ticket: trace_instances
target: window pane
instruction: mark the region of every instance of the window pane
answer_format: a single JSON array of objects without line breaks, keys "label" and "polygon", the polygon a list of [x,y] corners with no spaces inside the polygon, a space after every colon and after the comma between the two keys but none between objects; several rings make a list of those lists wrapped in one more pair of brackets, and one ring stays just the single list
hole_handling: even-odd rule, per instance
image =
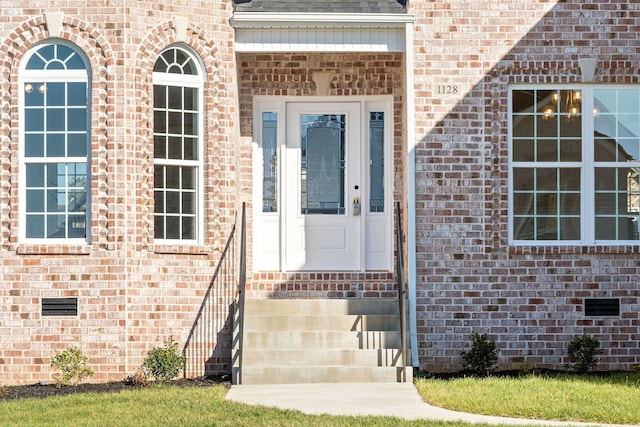
[{"label": "window pane", "polygon": [[560,140],[560,161],[565,162],[571,161],[574,162],[578,162],[582,160],[582,140]]},{"label": "window pane", "polygon": [[263,176],[262,195],[262,212],[277,212],[278,208],[277,203],[277,187],[278,183],[277,166],[277,113],[266,112],[262,114],[262,149],[263,165],[262,172]]},{"label": "window pane", "polygon": [[167,121],[166,123],[167,117],[166,112],[161,110],[157,110],[155,111],[154,112],[154,132],[159,133],[166,133],[167,131]]},{"label": "window pane", "polygon": [[67,138],[68,140],[68,156],[73,157],[87,157],[87,137],[85,133],[80,134],[69,134]]},{"label": "window pane", "polygon": [[579,218],[562,218],[560,226],[560,240],[580,240],[581,236],[580,229],[581,223]]},{"label": "window pane", "polygon": [[558,169],[554,168],[536,168],[536,188],[538,191],[551,190],[556,190],[558,187]]},{"label": "window pane", "polygon": [[197,138],[190,138],[184,137],[184,160],[198,160],[198,151],[197,142],[198,142]]},{"label": "window pane", "polygon": [[182,239],[195,239],[196,235],[195,222],[195,217],[182,217]]},{"label": "window pane", "polygon": [[345,115],[312,115],[302,114],[301,119],[301,127],[302,131],[301,140],[301,214],[345,214],[344,204],[345,200],[344,178],[345,168],[344,133]]},{"label": "window pane", "polygon": [[165,170],[166,175],[165,178],[166,179],[165,184],[166,188],[176,189],[180,189],[180,167],[176,166],[167,166]]},{"label": "window pane", "polygon": [[165,188],[164,177],[164,167],[160,166],[156,166],[154,169],[154,186],[156,189]]},{"label": "window pane", "polygon": [[46,103],[48,107],[55,106],[66,106],[66,87],[65,83],[58,83],[48,82],[46,88]]},{"label": "window pane", "polygon": [[182,170],[182,189],[195,190],[196,186],[196,180],[197,178],[196,173],[196,169],[192,167],[183,167]]},{"label": "window pane", "polygon": [[26,107],[34,107],[32,106],[40,107],[44,107],[44,94],[45,92],[44,87],[44,83],[40,82],[29,82],[24,84],[24,90],[25,96],[24,101]]},{"label": "window pane", "polygon": [[562,168],[558,171],[560,172],[560,177],[561,189],[565,191],[572,191],[579,192],[581,187],[580,182],[580,169],[576,168]]},{"label": "window pane", "polygon": [[68,238],[82,238],[86,237],[86,228],[85,219],[86,219],[85,215],[69,215],[69,222],[70,226],[68,229]]},{"label": "window pane", "polygon": [[196,212],[195,193],[183,193],[182,196],[182,213],[184,214],[191,215],[195,215]]},{"label": "window pane", "polygon": [[66,237],[65,215],[48,215],[46,218],[46,238],[64,238]]},{"label": "window pane", "polygon": [[75,108],[68,110],[68,116],[67,131],[85,131],[87,126],[86,108]]},{"label": "window pane", "polygon": [[28,133],[28,131],[44,131],[44,109],[25,109],[25,129]]},{"label": "window pane", "polygon": [[184,113],[184,134],[187,135],[197,135],[198,131],[197,114],[188,113]]},{"label": "window pane", "polygon": [[65,131],[65,109],[54,109],[50,108],[46,110],[47,124],[46,122],[47,131]]},{"label": "window pane", "polygon": [[154,237],[158,239],[164,239],[165,237],[164,222],[164,217],[159,215],[155,215],[157,216],[154,216]]},{"label": "window pane", "polygon": [[537,161],[552,162],[558,162],[558,141],[554,139],[550,140],[543,139],[538,141],[537,148]]},{"label": "window pane", "polygon": [[25,157],[44,157],[44,134],[25,134]]},{"label": "window pane", "polygon": [[166,231],[165,232],[166,234],[165,239],[176,239],[180,238],[181,233],[180,232],[180,225],[181,221],[179,216],[167,216],[165,220]]},{"label": "window pane", "polygon": [[182,134],[183,130],[183,121],[182,123],[183,118],[181,112],[169,112],[167,117],[168,119],[168,125],[167,132],[171,134]]},{"label": "window pane", "polygon": [[166,148],[167,141],[167,137],[159,135],[154,135],[154,157],[157,159],[167,159],[167,146]]},{"label": "window pane", "polygon": [[514,168],[513,180],[514,182],[514,191],[527,191],[534,190],[534,175],[535,169],[531,168]]},{"label": "window pane", "polygon": [[513,140],[513,161],[520,162],[528,162],[534,160],[535,144],[533,140],[527,139],[521,140]]},{"label": "window pane", "polygon": [[44,230],[44,215],[26,215],[26,238],[44,238],[45,235]]},{"label": "window pane", "polygon": [[85,195],[85,191],[73,191],[68,193],[68,212],[82,212],[86,211]]},{"label": "window pane", "polygon": [[577,194],[566,193],[561,195],[560,204],[559,206],[560,210],[559,214],[567,216],[574,215],[580,215],[581,211],[581,198],[579,193]]},{"label": "window pane", "polygon": [[370,192],[369,198],[370,200],[370,212],[384,212],[384,148],[384,112],[371,112],[370,117]]},{"label": "window pane", "polygon": [[167,191],[165,194],[166,200],[165,198],[166,208],[166,213],[173,213],[175,214],[180,213],[180,193],[176,191]]},{"label": "window pane", "polygon": [[26,212],[45,212],[44,206],[45,206],[44,198],[45,200],[44,194],[44,190],[26,190]]},{"label": "window pane", "polygon": [[164,213],[165,211],[165,204],[164,191],[156,191],[158,190],[154,191],[154,213]]},{"label": "window pane", "polygon": [[44,187],[44,177],[45,165],[40,163],[33,163],[25,165],[26,173],[26,187]]},{"label": "window pane", "polygon": [[524,215],[533,213],[533,209],[535,198],[534,193],[515,193],[514,196],[514,215]]},{"label": "window pane", "polygon": [[167,104],[166,99],[166,93],[167,87],[163,85],[155,85],[153,86],[154,94],[154,108],[160,109],[161,108],[166,108]]},{"label": "window pane", "polygon": [[61,133],[48,133],[46,141],[46,157],[65,157],[65,134]]},{"label": "window pane", "polygon": [[68,106],[79,106],[86,107],[87,103],[87,84],[83,82],[71,82],[67,84],[67,88]]},{"label": "window pane", "polygon": [[190,111],[198,111],[198,88],[184,88],[184,109]]},{"label": "window pane", "polygon": [[168,154],[167,159],[175,159],[179,160],[182,159],[182,138],[178,137],[168,137]]},{"label": "window pane", "polygon": [[616,240],[617,232],[616,225],[616,221],[615,217],[604,217],[596,216],[595,223],[595,238],[598,240]]},{"label": "window pane", "polygon": [[183,108],[182,87],[170,86],[168,88],[168,109],[174,109],[179,110]]}]

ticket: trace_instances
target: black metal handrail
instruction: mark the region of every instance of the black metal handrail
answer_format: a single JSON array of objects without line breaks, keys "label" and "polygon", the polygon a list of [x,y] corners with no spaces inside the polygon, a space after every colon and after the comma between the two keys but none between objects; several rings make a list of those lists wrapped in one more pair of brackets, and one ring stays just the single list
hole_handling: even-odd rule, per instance
[{"label": "black metal handrail", "polygon": [[[242,203],[242,209],[241,230],[242,228],[240,247],[239,277],[238,284],[237,315],[236,320],[238,327],[237,345],[234,346],[237,352],[233,359],[234,369],[238,368],[233,382],[237,384],[242,384],[242,363],[243,349],[244,327],[244,323],[246,276],[246,222],[245,203]],[[237,364],[235,360],[237,357]]]},{"label": "black metal handrail", "polygon": [[407,382],[406,368],[407,362],[406,323],[407,315],[406,308],[407,292],[405,283],[404,262],[404,252],[403,247],[404,241],[404,237],[402,229],[402,220],[400,203],[396,201],[396,277],[398,289],[399,312],[400,322],[401,344],[402,382]]},{"label": "black metal handrail", "polygon": [[[236,257],[236,225],[234,224],[199,309],[183,349],[183,354],[186,358],[183,373],[185,378],[189,378],[215,375],[230,371],[232,355],[231,340],[232,342],[234,307],[239,295],[240,282],[244,280],[244,255],[240,256],[240,266]],[[244,202],[242,206],[241,254],[244,250],[245,231],[244,214],[245,207]]]}]

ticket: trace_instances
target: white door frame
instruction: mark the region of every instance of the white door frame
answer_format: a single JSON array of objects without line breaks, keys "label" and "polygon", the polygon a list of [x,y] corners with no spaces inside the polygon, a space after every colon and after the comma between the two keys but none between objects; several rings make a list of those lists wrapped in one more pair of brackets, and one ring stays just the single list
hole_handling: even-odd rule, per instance
[{"label": "white door frame", "polygon": [[[358,271],[393,271],[393,112],[393,100],[391,96],[335,97],[285,97],[255,96],[253,105],[254,142],[253,147],[253,271],[286,271],[284,242],[286,242],[285,229],[281,224],[285,219],[286,185],[283,181],[283,170],[286,160],[287,105],[294,103],[328,103],[338,105],[342,103],[359,103],[360,121],[359,125],[361,154],[361,213],[362,217],[360,235],[360,266]],[[383,112],[385,117],[384,136],[384,212],[369,213],[369,137],[369,116],[370,112]],[[277,209],[270,211],[263,207],[263,154],[262,150],[263,138],[262,120],[264,113],[277,120],[277,127],[268,138],[277,138],[276,164],[275,169],[278,177],[277,188]],[[348,192],[345,208],[352,209],[352,195]]]}]

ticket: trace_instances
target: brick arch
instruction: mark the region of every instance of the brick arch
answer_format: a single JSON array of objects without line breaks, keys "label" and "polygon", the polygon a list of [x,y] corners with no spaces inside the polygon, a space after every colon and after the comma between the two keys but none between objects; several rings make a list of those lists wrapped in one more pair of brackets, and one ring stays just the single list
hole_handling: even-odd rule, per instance
[{"label": "brick arch", "polygon": [[18,176],[18,157],[12,154],[12,147],[18,146],[18,106],[17,102],[19,66],[25,54],[39,42],[50,39],[61,39],[72,43],[85,54],[90,66],[92,107],[91,112],[91,166],[92,174],[97,181],[97,185],[92,185],[91,196],[92,203],[91,218],[91,241],[101,247],[107,247],[109,238],[108,221],[108,169],[109,157],[107,149],[107,142],[111,137],[110,119],[107,112],[108,90],[110,84],[108,68],[114,63],[114,53],[106,39],[97,29],[85,21],[67,16],[63,16],[61,33],[56,37],[50,37],[43,15],[29,19],[18,26],[0,43],[0,102],[2,106],[0,112],[0,205],[6,207],[0,211],[0,246],[4,249],[15,249],[18,243],[17,230],[18,225],[17,207],[10,202],[17,199],[18,188],[12,184],[12,177]]},{"label": "brick arch", "polygon": [[[137,132],[136,139],[140,143],[135,152],[140,153],[136,160],[137,182],[141,183],[142,190],[140,207],[142,220],[142,246],[148,249],[153,247],[153,199],[153,92],[152,77],[153,67],[160,53],[170,45],[181,44],[191,49],[194,54],[198,55],[203,66],[204,78],[204,131],[203,154],[204,180],[202,190],[207,194],[219,194],[214,190],[220,186],[220,170],[221,158],[216,137],[220,128],[218,107],[220,103],[219,97],[221,84],[219,75],[220,55],[219,50],[210,37],[199,27],[189,24],[186,38],[180,41],[176,29],[176,22],[167,21],[158,25],[148,32],[138,51],[135,71],[136,81],[136,98],[140,103],[141,108],[136,113]],[[214,218],[215,222],[205,221],[202,233],[204,237],[203,242],[207,245],[211,243],[210,239],[212,235],[218,235],[220,228],[220,211],[218,207],[221,201],[215,197],[205,199],[204,214],[205,218]]]}]

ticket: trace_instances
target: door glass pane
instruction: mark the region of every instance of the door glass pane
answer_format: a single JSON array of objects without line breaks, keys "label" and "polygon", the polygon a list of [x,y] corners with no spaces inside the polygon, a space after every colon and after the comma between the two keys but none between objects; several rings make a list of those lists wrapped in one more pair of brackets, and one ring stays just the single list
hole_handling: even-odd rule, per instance
[{"label": "door glass pane", "polygon": [[372,112],[370,115],[370,203],[370,212],[384,212],[384,112]]},{"label": "door glass pane", "polygon": [[277,113],[271,112],[264,112],[262,115],[262,143],[263,165],[262,212],[277,212],[277,187],[278,183],[277,178]]},{"label": "door glass pane", "polygon": [[345,115],[312,115],[302,114],[301,119],[301,214],[324,214],[345,215]]}]

